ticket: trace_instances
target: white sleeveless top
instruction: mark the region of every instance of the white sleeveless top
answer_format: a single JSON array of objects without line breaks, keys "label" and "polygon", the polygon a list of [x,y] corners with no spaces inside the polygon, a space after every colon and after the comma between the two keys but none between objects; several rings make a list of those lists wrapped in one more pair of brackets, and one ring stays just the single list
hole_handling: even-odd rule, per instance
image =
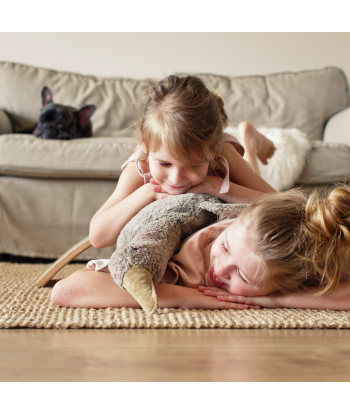
[{"label": "white sleeveless top", "polygon": [[[144,179],[144,184],[149,183],[152,176],[151,172],[147,173],[143,172],[140,162],[140,158],[143,153],[142,145],[139,145],[134,152],[129,158],[122,166],[122,170],[124,170],[129,162],[135,162],[136,168],[138,172]],[[225,176],[220,190],[220,194],[228,193],[230,180],[229,179],[229,166],[228,161],[223,157],[221,157],[217,160],[220,165],[224,167],[225,171]],[[244,147],[239,143],[238,139],[227,133],[223,133],[222,139],[220,144],[222,145],[223,143],[230,142],[234,147],[239,154],[243,157],[244,153]]]}]

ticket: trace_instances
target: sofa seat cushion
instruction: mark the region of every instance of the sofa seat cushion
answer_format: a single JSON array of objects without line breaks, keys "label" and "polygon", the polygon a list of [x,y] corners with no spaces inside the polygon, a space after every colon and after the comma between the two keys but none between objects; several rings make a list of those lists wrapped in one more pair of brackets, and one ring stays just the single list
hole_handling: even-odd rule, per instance
[{"label": "sofa seat cushion", "polygon": [[343,182],[345,178],[350,177],[350,146],[342,143],[335,143],[319,141],[311,141],[312,147],[307,159],[305,167],[300,177],[298,178],[297,183],[314,183],[312,184],[322,183]]},{"label": "sofa seat cushion", "polygon": [[59,178],[70,179],[74,178],[115,179],[120,177],[122,165],[132,153],[137,144],[136,140],[130,137],[116,138],[97,137],[84,139],[76,139],[67,141],[53,140],[42,140],[31,135],[17,134],[0,135],[0,175],[45,178]]}]

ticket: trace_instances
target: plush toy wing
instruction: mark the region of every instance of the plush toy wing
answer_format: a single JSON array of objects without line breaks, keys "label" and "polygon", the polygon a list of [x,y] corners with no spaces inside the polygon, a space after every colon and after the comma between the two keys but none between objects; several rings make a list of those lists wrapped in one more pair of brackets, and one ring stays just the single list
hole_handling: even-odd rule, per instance
[{"label": "plush toy wing", "polygon": [[200,208],[212,213],[216,215],[219,220],[223,219],[224,218],[228,215],[232,218],[236,217],[243,209],[247,207],[247,204],[229,204],[223,203],[220,201],[222,203],[213,203],[213,202],[208,200],[208,201],[201,202],[199,205]]},{"label": "plush toy wing", "polygon": [[214,222],[218,216],[225,212],[240,211],[245,205],[227,205],[217,198],[211,195],[195,194],[185,194],[174,197],[170,197],[150,204],[140,211],[123,229],[117,241],[117,248],[111,258],[109,270],[113,278],[118,285],[132,294],[146,312],[153,313],[157,307],[157,297],[154,287],[162,279],[169,260],[178,250],[182,241],[196,231]]}]

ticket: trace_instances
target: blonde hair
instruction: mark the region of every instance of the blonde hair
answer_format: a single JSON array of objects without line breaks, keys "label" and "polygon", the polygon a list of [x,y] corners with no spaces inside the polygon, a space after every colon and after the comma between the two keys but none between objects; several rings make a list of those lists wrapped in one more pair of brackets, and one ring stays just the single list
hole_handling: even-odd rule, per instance
[{"label": "blonde hair", "polygon": [[274,288],[278,291],[289,292],[298,287],[315,286],[322,287],[317,295],[330,294],[338,285],[342,275],[346,271],[346,258],[349,253],[350,241],[350,187],[344,184],[333,189],[326,198],[322,198],[316,190],[309,198],[305,197],[301,191],[295,190],[266,196],[253,202],[238,217],[245,223],[257,253],[264,265],[265,270],[270,271],[267,275]]},{"label": "blonde hair", "polygon": [[[145,149],[144,159],[146,159],[149,153],[158,151],[162,146],[177,159],[181,161],[188,169],[195,170],[198,164],[209,161],[211,170],[218,170],[219,175],[224,173],[214,159],[220,157],[222,149],[219,144],[222,137],[223,130],[227,125],[228,120],[223,101],[218,94],[208,90],[200,78],[193,76],[179,77],[172,75],[162,80],[152,88],[148,101],[144,109],[139,128],[141,140]],[[196,154],[197,160],[192,156]]]}]

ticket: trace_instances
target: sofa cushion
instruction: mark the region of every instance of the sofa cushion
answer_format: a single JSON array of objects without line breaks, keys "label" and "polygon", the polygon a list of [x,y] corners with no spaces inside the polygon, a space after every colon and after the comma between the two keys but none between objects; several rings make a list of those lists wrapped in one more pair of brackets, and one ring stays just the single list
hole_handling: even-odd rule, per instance
[{"label": "sofa cushion", "polygon": [[[42,140],[31,135],[9,134],[0,136],[0,175],[41,178],[82,179],[86,178],[97,179],[118,179],[121,173],[121,166],[132,153],[138,142],[133,138],[100,137],[65,141],[55,140]],[[302,173],[296,183],[325,183],[344,180],[345,177],[350,176],[350,146],[344,144],[319,141],[311,141],[312,146]]]},{"label": "sofa cushion", "polygon": [[31,135],[17,134],[0,135],[0,174],[11,176],[46,178],[63,178],[67,179],[76,178],[117,179],[121,173],[121,166],[133,152],[137,143],[135,139],[131,138],[101,137],[97,138],[77,139],[65,141],[55,140],[42,140]]},{"label": "sofa cushion", "polygon": [[10,118],[8,116],[4,111],[0,110],[0,135],[3,134],[8,134],[13,132],[13,130]]},{"label": "sofa cushion", "polygon": [[[263,76],[233,77],[217,75],[199,74],[208,87],[218,91],[224,100],[226,110],[232,126],[244,120],[251,121],[256,127],[279,128],[296,128],[308,134],[309,140],[322,140],[323,126],[331,116],[349,106],[347,81],[343,72],[339,69],[331,67],[319,70],[282,73]],[[101,137],[129,135],[123,130],[133,125],[141,113],[145,97],[152,83],[151,79],[106,78],[82,75],[44,69],[16,63],[0,62],[0,107],[8,112],[18,128],[23,128],[36,122],[39,115],[41,104],[41,89],[46,85],[52,90],[54,102],[79,108],[86,104],[94,104],[97,108],[92,118],[95,136]]]},{"label": "sofa cushion", "polygon": [[350,177],[350,146],[340,143],[333,143],[318,141],[314,141],[310,152],[307,158],[305,167],[300,177],[298,178],[297,183],[311,183],[315,184],[320,183],[342,182],[348,177]]},{"label": "sofa cushion", "polygon": [[38,119],[42,103],[41,96],[41,91],[44,86],[48,86],[52,92],[54,102],[79,108],[88,104],[96,104],[96,110],[92,117],[94,136],[101,137],[128,135],[124,130],[134,124],[140,114],[140,98],[146,95],[147,88],[150,86],[151,80],[141,80],[125,78],[102,78],[40,68],[16,63],[0,62],[0,107],[9,113],[18,130],[34,124]]},{"label": "sofa cushion", "polygon": [[263,76],[241,77],[243,78],[221,77],[213,75],[200,75],[208,87],[219,91],[225,103],[225,107],[230,120],[230,125],[234,126],[241,121],[245,120],[250,122],[257,127],[276,128],[296,128],[307,134],[308,140],[322,140],[324,125],[331,116],[349,106],[348,84],[344,74],[339,68],[326,68],[320,70],[282,73]]}]

